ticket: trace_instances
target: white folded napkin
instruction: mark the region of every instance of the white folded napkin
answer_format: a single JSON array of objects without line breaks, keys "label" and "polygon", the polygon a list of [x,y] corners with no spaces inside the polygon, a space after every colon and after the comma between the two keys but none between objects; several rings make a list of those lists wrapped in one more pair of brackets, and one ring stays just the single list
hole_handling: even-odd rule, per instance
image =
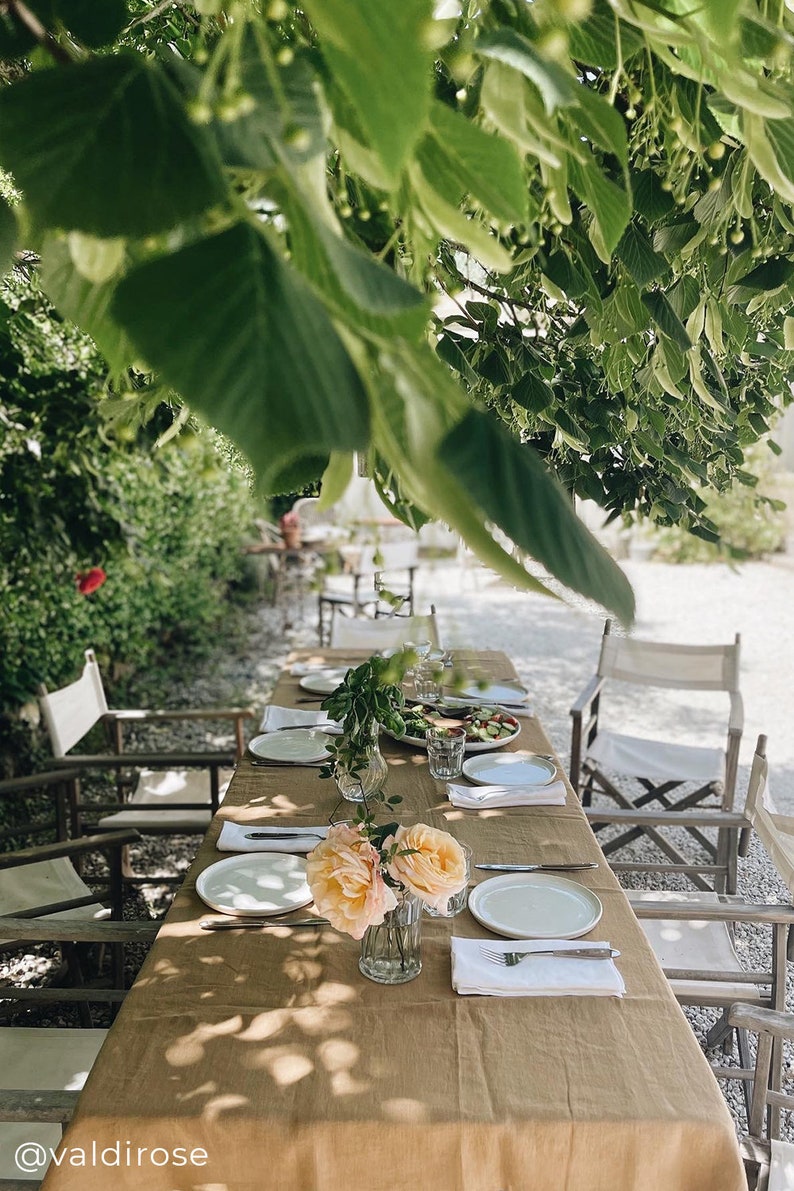
[{"label": "white folded napkin", "polygon": [[513,785],[482,785],[474,787],[450,783],[446,784],[448,797],[453,806],[468,809],[483,809],[501,807],[549,805],[564,805],[566,800],[566,786],[559,780],[545,786]]},{"label": "white folded napkin", "polygon": [[607,959],[587,960],[542,956],[526,959],[510,968],[489,960],[482,954],[481,947],[503,952],[592,947],[609,947],[609,943],[572,940],[485,940],[453,937],[451,941],[452,955],[452,987],[461,995],[477,994],[499,996],[609,996],[622,997],[625,993],[625,983],[614,962]]},{"label": "white folded napkin", "polygon": [[327,712],[323,711],[294,709],[271,704],[265,710],[260,726],[260,732],[267,733],[277,731],[287,727],[298,728],[321,728],[333,731],[338,729],[338,722],[330,720]]},{"label": "white folded napkin", "polygon": [[[224,821],[216,844],[217,850],[227,852],[256,852],[309,853],[320,841],[318,837],[326,838],[328,826],[314,826],[306,828],[307,834],[303,835],[294,834],[301,829],[294,827],[263,827]],[[266,839],[246,839],[246,835],[259,830],[273,835]]]}]

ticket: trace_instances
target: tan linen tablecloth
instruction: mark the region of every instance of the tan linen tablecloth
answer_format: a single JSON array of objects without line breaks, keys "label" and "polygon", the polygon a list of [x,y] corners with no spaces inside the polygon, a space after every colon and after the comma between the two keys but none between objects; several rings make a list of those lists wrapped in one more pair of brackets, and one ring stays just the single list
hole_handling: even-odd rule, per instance
[{"label": "tan linen tablecloth", "polygon": [[[59,1168],[50,1167],[45,1191],[104,1191],[108,1188],[310,1191],[729,1191],[745,1186],[731,1119],[710,1069],[571,791],[566,807],[462,811],[445,802],[443,783],[430,779],[424,750],[385,739],[390,791],[404,794],[404,820],[422,820],[447,829],[474,848],[474,861],[601,861],[598,869],[575,876],[600,896],[605,914],[591,937],[608,940],[623,952],[617,962],[627,984],[626,998],[499,998],[455,995],[450,984],[450,933],[489,937],[467,911],[451,920],[424,918],[421,976],[404,986],[381,987],[358,972],[358,943],[328,929],[203,933],[197,922],[212,914],[194,894],[197,873],[220,857],[214,845],[222,817],[258,824],[322,823],[336,804],[335,786],[312,769],[252,768],[245,759],[85,1086]],[[135,1164],[135,1147],[203,1147],[209,1157],[202,1168]],[[119,1142],[131,1146],[133,1165],[91,1166],[91,1150]],[[548,753],[551,747],[536,719],[524,719],[517,747]],[[298,693],[298,679],[283,675],[273,701],[290,704]],[[495,677],[513,669],[502,654],[478,654]],[[87,1152],[88,1166],[70,1166],[81,1149]]]}]

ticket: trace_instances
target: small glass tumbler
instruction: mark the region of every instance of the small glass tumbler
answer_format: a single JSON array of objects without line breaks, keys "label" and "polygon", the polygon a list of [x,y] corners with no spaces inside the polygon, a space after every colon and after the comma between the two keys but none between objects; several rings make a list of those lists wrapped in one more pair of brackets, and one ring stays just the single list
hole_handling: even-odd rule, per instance
[{"label": "small glass tumbler", "polygon": [[447,780],[460,776],[464,759],[466,740],[466,730],[462,727],[450,727],[432,726],[427,730],[426,741],[430,773],[434,778]]},{"label": "small glass tumbler", "polygon": [[467,844],[460,844],[465,856],[465,867],[466,882],[460,891],[449,899],[446,908],[440,911],[426,904],[424,908],[426,913],[432,917],[448,917],[456,915],[466,908],[468,899],[468,885],[471,873],[471,866],[472,850]]},{"label": "small glass tumbler", "polygon": [[442,690],[443,670],[434,664],[425,662],[415,666],[413,672],[414,691],[417,699],[423,702],[436,702],[441,698]]}]

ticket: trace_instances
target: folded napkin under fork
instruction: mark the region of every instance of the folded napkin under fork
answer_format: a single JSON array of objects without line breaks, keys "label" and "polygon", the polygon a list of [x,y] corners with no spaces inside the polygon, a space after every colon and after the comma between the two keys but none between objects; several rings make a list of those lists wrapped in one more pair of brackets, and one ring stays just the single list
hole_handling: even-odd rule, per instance
[{"label": "folded napkin under fork", "polygon": [[451,804],[462,809],[482,809],[498,807],[537,806],[563,806],[566,801],[566,788],[563,781],[558,780],[544,786],[516,785],[482,785],[474,787],[447,782],[447,795]]},{"label": "folded napkin under fork", "polygon": [[452,986],[459,995],[520,996],[625,996],[625,982],[612,959],[576,960],[546,955],[528,958],[512,966],[506,966],[488,959],[482,952],[483,947],[503,953],[592,948],[608,948],[610,943],[575,940],[540,939],[524,940],[488,940],[453,937],[451,941],[452,969]]},{"label": "folded napkin under fork", "polygon": [[303,710],[274,704],[270,704],[265,709],[260,726],[260,732],[267,733],[278,731],[285,728],[320,728],[332,732],[340,731],[337,721],[331,720],[326,711]]},{"label": "folded napkin under fork", "polygon": [[[228,820],[223,823],[216,844],[217,850],[225,852],[255,852],[308,853],[328,834],[328,825],[306,827],[304,834],[301,827],[283,827],[236,823]],[[263,838],[252,839],[245,837],[260,832]]]}]

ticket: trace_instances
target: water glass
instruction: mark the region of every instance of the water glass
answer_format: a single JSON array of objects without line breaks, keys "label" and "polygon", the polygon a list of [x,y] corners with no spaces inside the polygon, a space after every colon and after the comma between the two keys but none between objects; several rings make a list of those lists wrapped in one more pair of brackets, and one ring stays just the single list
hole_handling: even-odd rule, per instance
[{"label": "water glass", "polygon": [[466,908],[468,899],[468,885],[471,873],[471,866],[472,850],[467,844],[460,844],[465,856],[465,867],[466,882],[461,890],[448,900],[445,910],[438,910],[425,904],[425,912],[431,917],[448,917],[456,915]]},{"label": "water glass", "polygon": [[440,699],[442,692],[443,671],[437,664],[421,663],[415,666],[413,673],[414,690],[416,698],[422,702],[436,702]]},{"label": "water glass", "polygon": [[450,727],[432,726],[427,731],[426,740],[430,773],[435,778],[447,780],[460,776],[464,759],[466,740],[466,730],[462,727]]}]

